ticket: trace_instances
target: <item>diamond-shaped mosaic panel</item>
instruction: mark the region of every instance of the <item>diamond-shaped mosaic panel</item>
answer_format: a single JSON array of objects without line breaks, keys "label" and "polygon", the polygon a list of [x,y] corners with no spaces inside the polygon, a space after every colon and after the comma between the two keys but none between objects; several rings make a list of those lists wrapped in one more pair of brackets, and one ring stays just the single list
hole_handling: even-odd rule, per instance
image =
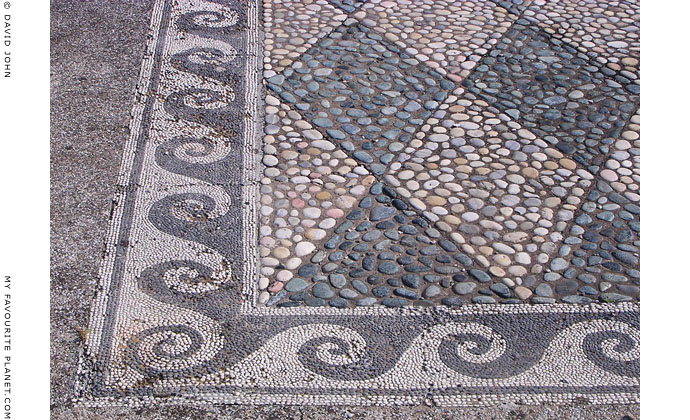
[{"label": "diamond-shaped mosaic panel", "polygon": [[267,86],[286,103],[291,105],[328,138],[358,161],[366,164],[374,174],[381,174],[423,123],[447,96],[448,92],[454,88],[454,84],[437,73],[419,64],[417,60],[401,52],[395,47],[384,42],[380,35],[367,28],[357,24],[343,25],[305,54],[290,68],[267,80]]},{"label": "diamond-shaped mosaic panel", "polygon": [[469,254],[484,269],[513,287],[522,285],[535,286],[534,276],[542,273],[546,264],[556,251],[566,229],[594,176],[548,143],[469,92],[443,104],[391,167],[383,179],[429,219],[433,221]]},{"label": "diamond-shaped mosaic panel", "polygon": [[517,21],[500,41],[483,59],[472,74],[463,83],[469,90],[507,114],[532,132],[595,173],[608,153],[613,139],[619,134],[636,107],[639,86],[623,76],[589,58],[562,41],[552,38],[529,22],[522,19]]},{"label": "diamond-shaped mosaic panel", "polygon": [[583,204],[568,237],[559,251],[559,257],[552,261],[551,272],[557,293],[571,295],[566,301],[577,303],[588,303],[597,297],[604,302],[628,301],[639,298],[640,273],[639,269],[640,207],[622,195],[614,191],[610,184],[603,180],[599,180],[595,188],[591,190]]}]

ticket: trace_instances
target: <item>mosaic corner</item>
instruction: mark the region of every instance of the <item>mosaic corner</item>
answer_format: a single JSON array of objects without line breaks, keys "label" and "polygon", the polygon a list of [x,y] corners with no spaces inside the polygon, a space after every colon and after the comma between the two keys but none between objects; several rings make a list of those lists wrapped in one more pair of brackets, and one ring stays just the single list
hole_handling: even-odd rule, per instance
[{"label": "mosaic corner", "polygon": [[[87,350],[80,359],[75,401],[94,406],[192,403],[315,404],[478,406],[507,401],[532,404],[588,401],[597,405],[639,402],[639,302],[609,304],[481,305],[410,307],[265,307],[267,283],[254,275],[267,261],[254,261],[260,224],[262,184],[255,179],[257,142],[264,136],[253,117],[259,83],[258,41],[258,4],[190,0],[178,3],[157,1],[151,26],[162,35],[148,47],[160,57],[144,61],[141,78],[153,77],[157,93],[141,106],[125,156],[123,168],[142,188],[127,192],[115,210],[101,274],[101,289],[93,306]],[[266,119],[267,126],[276,125],[274,136],[304,133],[312,143],[291,142],[280,151],[264,147],[265,155],[288,161],[305,162],[304,156],[350,169],[324,173],[335,185],[329,196],[312,191],[321,203],[350,194],[355,198],[332,219],[368,221],[356,237],[386,237],[389,242],[376,251],[389,252],[397,263],[370,266],[387,277],[408,266],[436,273],[407,277],[396,285],[386,279],[388,294],[409,299],[421,281],[442,285],[456,294],[460,271],[435,267],[450,267],[459,246],[444,229],[429,231],[427,226],[445,216],[430,210],[425,214],[402,193],[380,181],[361,183],[368,177],[400,177],[404,162],[390,170],[394,158],[341,147],[350,130],[326,127],[322,110],[292,108],[275,98],[266,102],[286,115]],[[555,287],[605,269],[609,287],[624,297],[640,290],[619,286],[637,282],[635,232],[639,233],[639,201],[638,115],[604,155],[595,194],[592,188],[570,226],[569,253],[552,260],[548,273],[561,273]],[[380,147],[399,142],[403,147],[386,153],[413,153],[408,141],[444,133],[444,111],[450,108],[445,96],[416,102],[416,97],[395,105],[381,99],[380,109],[398,107],[382,125],[406,133],[390,121],[418,119],[429,135],[411,128],[407,141],[389,137]],[[306,257],[319,249],[340,249],[353,236],[325,245],[339,227],[322,217],[329,210],[316,208],[302,195],[288,195],[296,172],[272,185],[284,185],[289,204],[320,210],[302,233],[314,242],[313,249],[298,251]],[[294,264],[286,256],[267,277],[290,269],[306,279],[316,262]],[[521,285],[492,281],[487,293],[472,292],[474,297],[496,295]],[[434,70],[418,62],[397,72],[415,72],[412,85]],[[366,294],[374,288],[349,280],[338,290]],[[346,1],[328,3],[348,13],[364,10],[365,6]],[[595,248],[611,254],[611,262],[591,259]],[[620,238],[625,247],[607,251],[607,238]],[[387,44],[378,54],[410,54]],[[417,217],[426,237],[406,227]],[[553,263],[558,259],[580,270],[573,273]],[[502,110],[497,106],[482,118],[497,119]],[[388,82],[379,80],[376,89],[389,92]],[[413,261],[403,265],[394,254],[406,255]],[[249,53],[238,55],[230,60],[229,48]],[[564,174],[569,168],[537,168]],[[294,56],[277,75],[302,58]],[[468,279],[484,287],[481,274]],[[312,187],[318,178],[301,174]],[[372,227],[395,219],[396,226]],[[295,274],[278,282],[288,287]],[[333,35],[349,26],[333,25]],[[465,147],[448,141],[447,149]],[[423,244],[419,249],[405,235]],[[221,77],[221,85],[206,82]],[[478,130],[465,123],[464,131]],[[449,235],[444,243],[436,235]],[[422,111],[428,101],[436,104]]]}]

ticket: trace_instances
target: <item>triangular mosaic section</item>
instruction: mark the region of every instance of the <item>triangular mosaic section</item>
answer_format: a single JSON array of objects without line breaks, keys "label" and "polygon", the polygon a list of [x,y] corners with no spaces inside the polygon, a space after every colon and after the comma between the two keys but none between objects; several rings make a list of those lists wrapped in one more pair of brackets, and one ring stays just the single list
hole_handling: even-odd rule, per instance
[{"label": "triangular mosaic section", "polygon": [[623,76],[631,80],[639,80],[640,45],[639,41],[640,29],[639,2],[626,0],[593,0],[585,2],[574,0],[534,0],[522,16],[531,22],[540,26],[550,35],[576,47],[580,51],[592,57],[614,71],[620,71]]},{"label": "triangular mosaic section", "polygon": [[562,295],[561,300],[573,303],[588,303],[594,300],[613,302],[639,300],[640,288],[639,256],[640,252],[640,182],[639,161],[640,144],[639,111],[633,116],[625,130],[613,145],[611,154],[577,213],[569,233],[560,249],[558,258],[553,261],[547,279],[554,283],[553,288],[542,286],[541,294],[548,298],[552,292]]},{"label": "triangular mosaic section", "polygon": [[353,307],[380,304],[389,307],[442,304],[451,306],[469,303],[494,303],[501,298],[510,298],[511,292],[505,285],[493,282],[490,276],[478,270],[465,271],[463,266],[470,263],[469,257],[458,250],[457,244],[448,240],[424,218],[409,209],[406,203],[398,198],[395,192],[378,181],[370,188],[369,192],[333,231],[320,250],[312,255],[310,262],[299,267],[294,278],[287,281],[282,291],[273,296],[267,303],[283,307],[304,305],[311,306]]},{"label": "triangular mosaic section", "polygon": [[297,112],[291,109],[277,98],[267,94],[266,99],[263,150],[262,162],[264,167],[259,208],[260,216],[259,255],[261,259],[261,269],[259,281],[259,303],[265,303],[272,293],[277,293],[292,275],[291,270],[302,264],[304,257],[313,251],[326,234],[357,202],[374,180],[367,169],[350,157],[328,140]]},{"label": "triangular mosaic section", "polygon": [[279,1],[265,1],[263,14],[265,39],[264,40],[264,69],[268,77],[272,76],[290,66],[296,59],[343,22],[348,17],[344,11],[324,1],[283,0]]},{"label": "triangular mosaic section", "polygon": [[603,180],[598,180],[595,188],[591,190],[583,204],[570,233],[559,250],[559,257],[552,261],[545,279],[550,285],[545,285],[537,293],[544,296],[551,296],[552,292],[564,296],[561,300],[570,303],[588,303],[594,300],[605,302],[614,302],[639,300],[640,285],[639,259],[640,231],[640,207],[613,189],[609,183]]},{"label": "triangular mosaic section", "polygon": [[397,1],[367,2],[353,16],[369,27],[382,34],[386,40],[393,43],[418,60],[454,81],[459,82],[470,73],[484,55],[491,49],[517,18],[517,5],[510,2],[497,2],[479,0],[467,1],[441,0],[424,0],[422,1]]}]

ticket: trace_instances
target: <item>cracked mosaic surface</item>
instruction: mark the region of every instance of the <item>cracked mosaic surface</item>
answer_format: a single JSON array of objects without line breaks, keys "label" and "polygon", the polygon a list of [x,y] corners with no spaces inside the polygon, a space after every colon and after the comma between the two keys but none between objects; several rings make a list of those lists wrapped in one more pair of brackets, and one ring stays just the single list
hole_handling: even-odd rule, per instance
[{"label": "cracked mosaic surface", "polygon": [[[591,10],[593,15],[572,16],[570,5],[516,0],[509,2],[309,1],[159,0],[156,4],[116,200],[90,330],[77,379],[77,400],[92,405],[169,403],[398,404],[475,405],[503,403],[637,402],[639,383],[639,81],[614,63],[632,63],[636,45],[619,31],[637,17],[617,4]],[[605,50],[613,38],[629,40],[629,49]],[[581,36],[581,26],[601,36]]]}]

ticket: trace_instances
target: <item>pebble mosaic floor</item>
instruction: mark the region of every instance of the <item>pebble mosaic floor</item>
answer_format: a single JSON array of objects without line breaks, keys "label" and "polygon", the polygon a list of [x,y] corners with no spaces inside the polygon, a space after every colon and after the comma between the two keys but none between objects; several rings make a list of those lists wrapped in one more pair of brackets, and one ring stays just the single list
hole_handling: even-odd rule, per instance
[{"label": "pebble mosaic floor", "polygon": [[631,1],[562,0],[463,1],[295,0],[276,1],[198,0],[157,0],[143,62],[96,299],[78,378],[76,400],[89,405],[168,403],[406,404],[469,405],[587,401],[593,403],[634,403],[639,392],[639,143],[639,4]]}]

